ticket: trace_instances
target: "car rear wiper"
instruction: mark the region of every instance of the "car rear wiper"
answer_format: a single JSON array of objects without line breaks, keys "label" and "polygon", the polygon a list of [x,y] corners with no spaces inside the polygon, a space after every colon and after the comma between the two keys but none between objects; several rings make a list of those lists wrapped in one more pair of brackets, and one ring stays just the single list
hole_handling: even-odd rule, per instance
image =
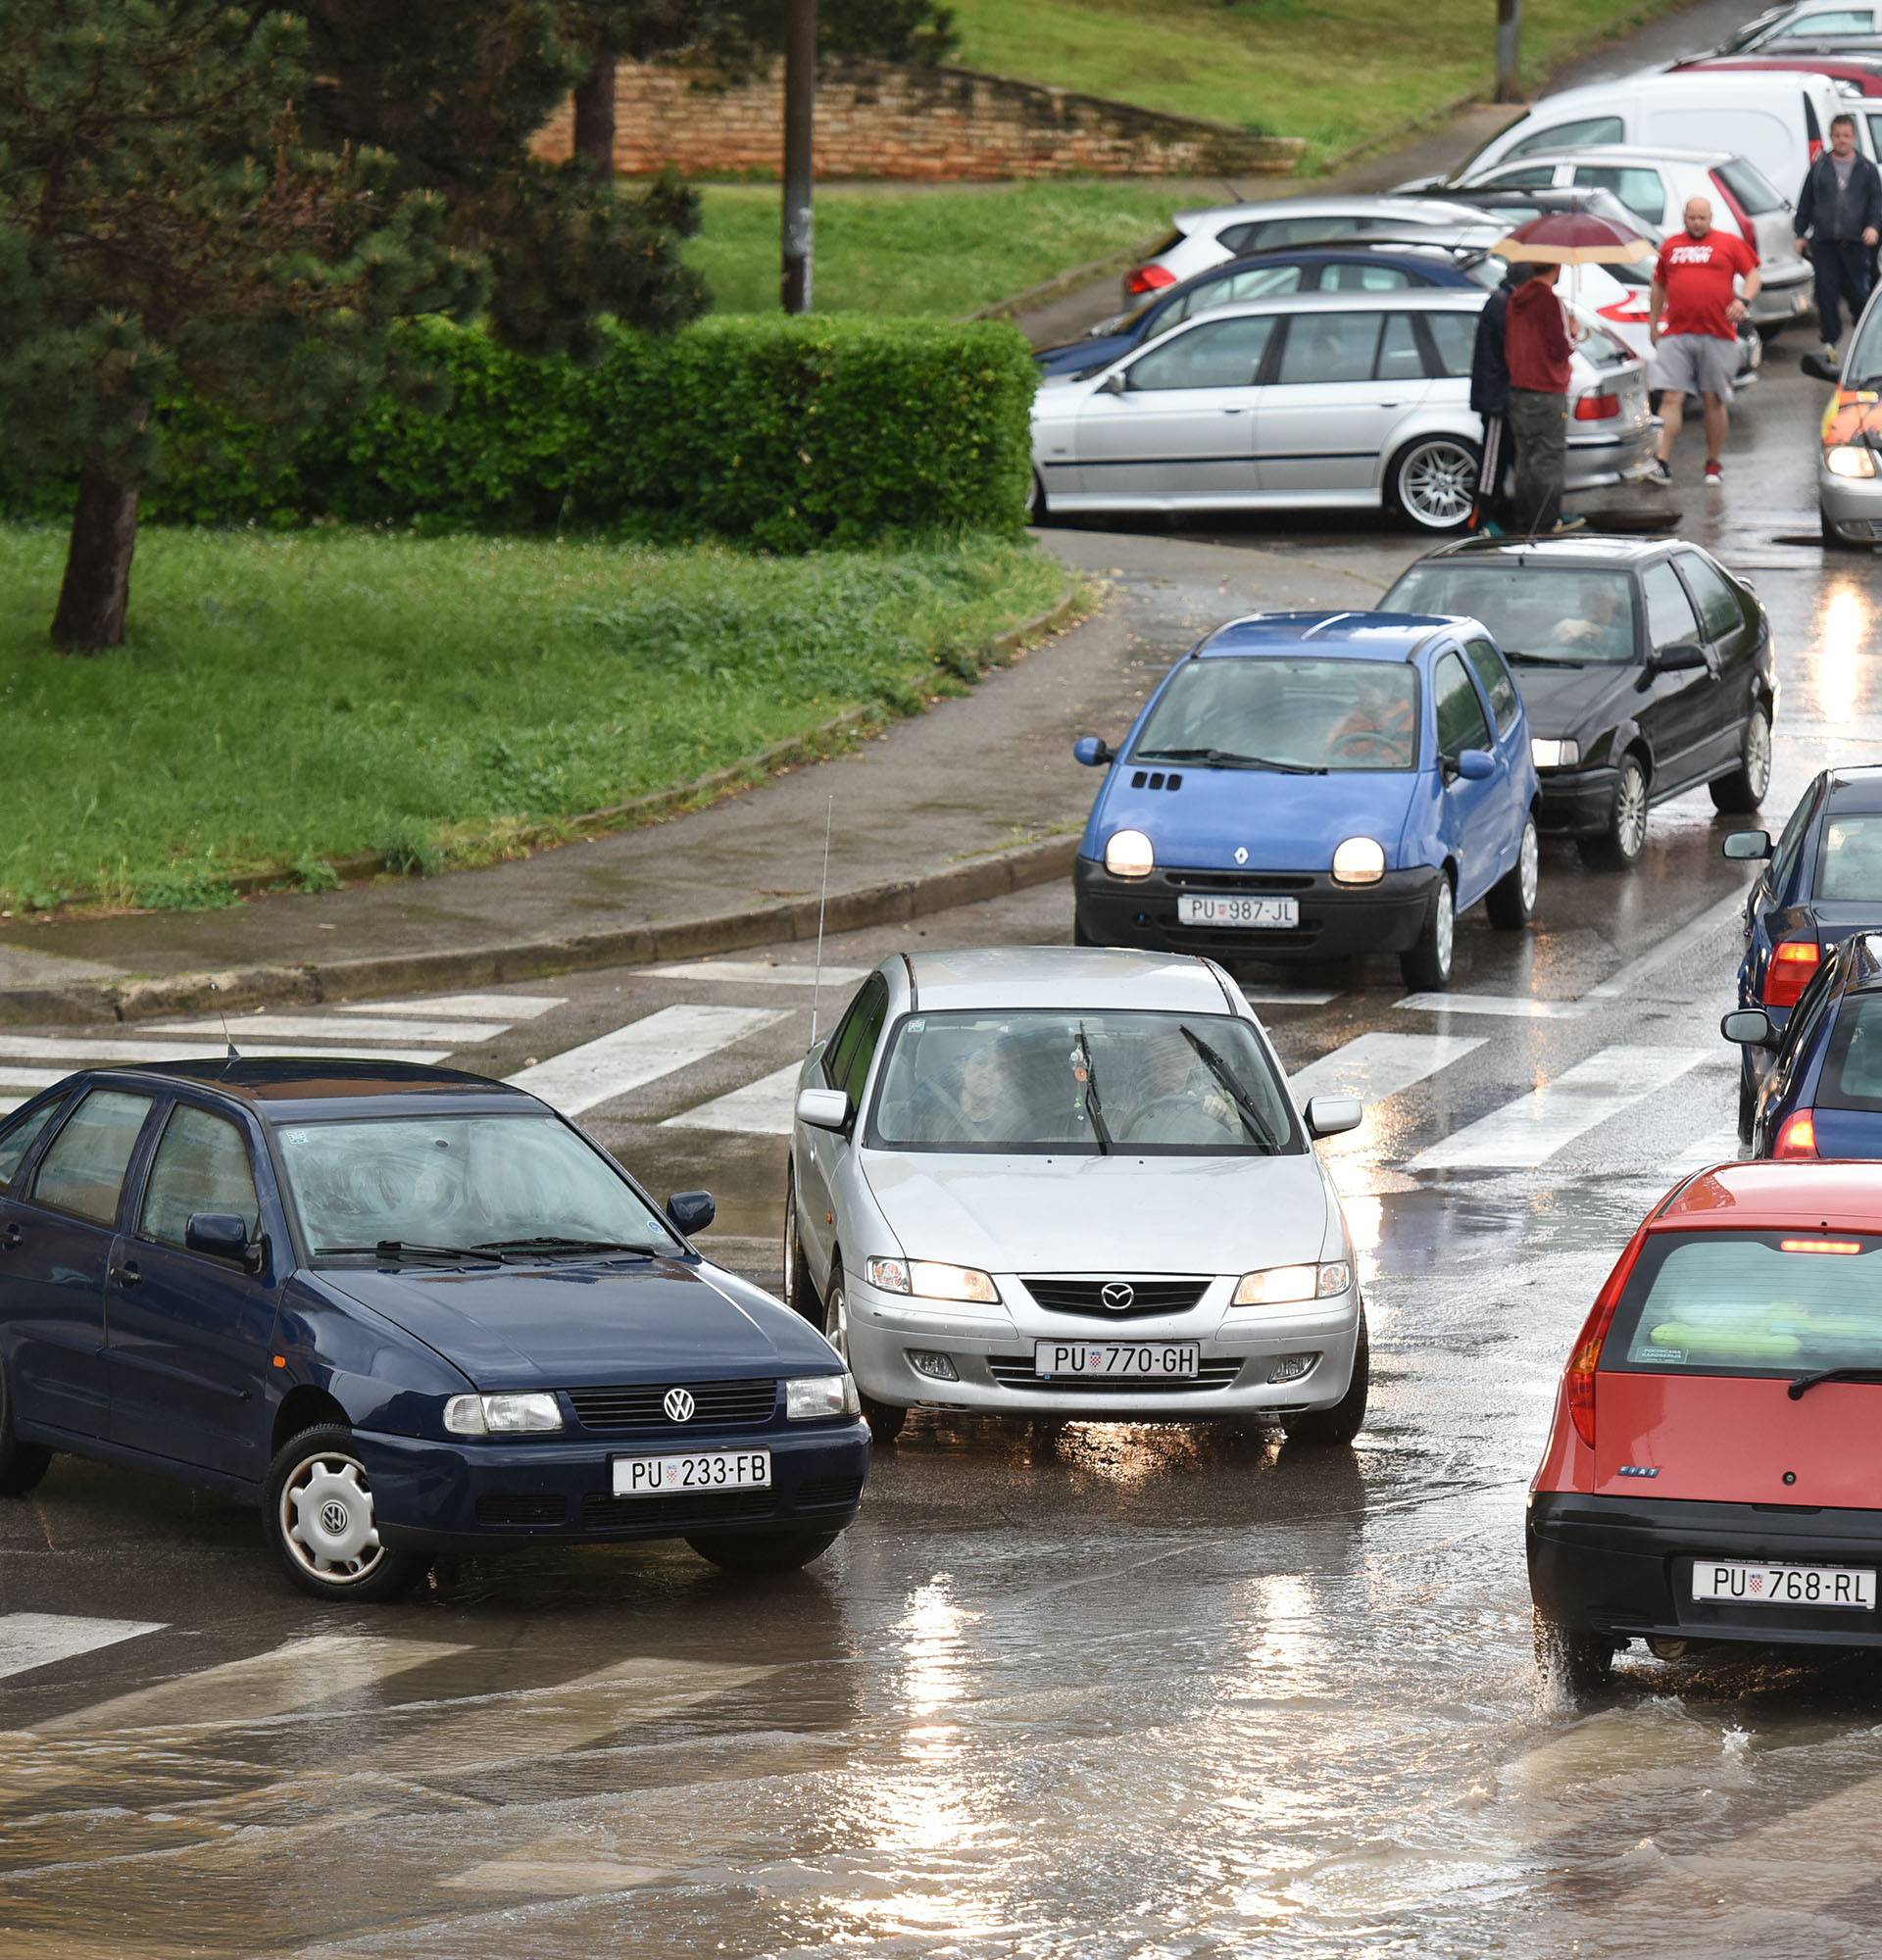
[{"label": "car rear wiper", "polygon": [[1820,1384],[1836,1382],[1882,1384],[1882,1368],[1874,1367],[1847,1366],[1822,1370],[1798,1377],[1791,1382],[1787,1392],[1790,1399],[1798,1400],[1812,1388]]},{"label": "car rear wiper", "polygon": [[616,1242],[562,1235],[542,1235],[533,1237],[480,1243],[476,1250],[496,1253],[536,1251],[600,1252],[627,1253],[650,1257],[663,1256],[675,1250],[629,1242]]},{"label": "car rear wiper", "polygon": [[1323,776],[1329,773],[1326,766],[1308,765],[1222,750],[1218,748],[1186,747],[1158,750],[1139,750],[1132,753],[1131,760],[1156,760],[1200,761],[1216,766],[1249,768],[1293,774]]},{"label": "car rear wiper", "polygon": [[1179,1023],[1179,1031],[1233,1102],[1245,1125],[1264,1154],[1278,1153],[1279,1144],[1269,1133],[1264,1118],[1225,1061],[1213,1048],[1185,1024]]},{"label": "car rear wiper", "polygon": [[418,1258],[476,1259],[502,1264],[507,1263],[501,1251],[486,1248],[464,1248],[388,1239],[370,1245],[344,1246],[322,1246],[315,1249],[315,1256],[360,1254],[389,1259]]}]

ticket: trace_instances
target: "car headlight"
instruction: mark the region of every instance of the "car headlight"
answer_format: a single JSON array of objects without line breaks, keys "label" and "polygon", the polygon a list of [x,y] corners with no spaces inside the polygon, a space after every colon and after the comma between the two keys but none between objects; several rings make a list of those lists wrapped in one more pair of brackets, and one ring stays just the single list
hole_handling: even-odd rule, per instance
[{"label": "car headlight", "polygon": [[451,1397],[445,1404],[444,1425],[448,1432],[461,1435],[505,1435],[553,1432],[564,1429],[560,1405],[554,1393],[516,1393],[487,1395],[463,1395]]},{"label": "car headlight", "polygon": [[1266,1306],[1307,1302],[1343,1294],[1352,1286],[1352,1271],[1347,1260],[1280,1266],[1247,1273],[1241,1279],[1229,1303],[1233,1306]]},{"label": "car headlight", "polygon": [[991,1304],[1000,1303],[1001,1297],[991,1276],[984,1271],[941,1262],[871,1257],[866,1261],[866,1275],[870,1285],[882,1291],[934,1298]]},{"label": "car headlight", "polygon": [[1335,882],[1346,885],[1367,885],[1380,882],[1385,872],[1385,856],[1383,848],[1377,841],[1366,837],[1353,837],[1342,842],[1333,854],[1331,874]]},{"label": "car headlight", "polygon": [[862,1409],[854,1378],[846,1372],[840,1375],[829,1374],[790,1379],[785,1381],[787,1420],[806,1421],[859,1415]]},{"label": "car headlight", "polygon": [[1825,466],[1829,473],[1846,478],[1874,478],[1878,472],[1874,453],[1867,446],[1837,446],[1827,450],[1824,457]]},{"label": "car headlight", "polygon": [[1113,833],[1106,847],[1105,863],[1107,870],[1114,876],[1125,878],[1140,878],[1148,875],[1155,866],[1154,849],[1148,836],[1139,830],[1125,829]]},{"label": "car headlight", "polygon": [[1574,740],[1558,740],[1531,738],[1532,759],[1535,768],[1546,769],[1576,766],[1580,760],[1579,743]]}]

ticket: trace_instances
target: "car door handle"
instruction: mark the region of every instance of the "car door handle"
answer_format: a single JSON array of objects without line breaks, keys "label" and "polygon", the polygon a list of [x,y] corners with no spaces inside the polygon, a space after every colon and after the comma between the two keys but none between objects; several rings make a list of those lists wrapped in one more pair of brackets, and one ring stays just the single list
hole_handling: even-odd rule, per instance
[{"label": "car door handle", "polygon": [[133,1288],[141,1282],[141,1273],[139,1267],[133,1262],[126,1263],[111,1268],[109,1277],[123,1288]]},{"label": "car door handle", "polygon": [[1249,412],[1246,406],[1223,407],[1219,413],[1225,416],[1236,416],[1245,414]]},{"label": "car door handle", "polygon": [[9,1223],[0,1233],[0,1250],[13,1250],[22,1243],[22,1233],[17,1225]]}]

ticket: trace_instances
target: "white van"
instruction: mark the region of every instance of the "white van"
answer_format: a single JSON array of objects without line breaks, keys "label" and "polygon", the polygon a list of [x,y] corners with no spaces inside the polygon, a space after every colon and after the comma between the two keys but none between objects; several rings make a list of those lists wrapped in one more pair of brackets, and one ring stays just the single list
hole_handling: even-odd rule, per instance
[{"label": "white van", "polygon": [[[1749,160],[1786,197],[1795,199],[1810,164],[1826,143],[1831,118],[1858,107],[1828,77],[1802,72],[1679,72],[1643,74],[1546,96],[1521,119],[1482,148],[1456,175],[1477,179],[1488,169],[1529,156],[1592,146],[1621,144],[1661,149],[1728,149]],[[1861,153],[1875,155],[1865,118],[1855,117]]]}]

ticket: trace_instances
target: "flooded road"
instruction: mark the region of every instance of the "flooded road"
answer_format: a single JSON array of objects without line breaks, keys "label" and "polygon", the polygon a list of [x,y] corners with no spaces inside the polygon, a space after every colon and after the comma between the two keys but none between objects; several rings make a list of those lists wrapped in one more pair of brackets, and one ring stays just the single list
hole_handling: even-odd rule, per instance
[{"label": "flooded road", "polygon": [[[684,1549],[545,1549],[447,1565],[408,1603],[334,1611],[288,1593],[249,1513],[218,1499],[63,1457],[30,1500],[0,1503],[0,1956],[392,1955],[589,1960],[594,1954],[1192,1956],[1873,1954],[1876,1819],[1882,1808],[1882,1667],[1837,1655],[1625,1656],[1612,1692],[1577,1710],[1539,1691],[1522,1557],[1522,1506],[1568,1342],[1628,1231],[1677,1173],[1731,1152],[1736,1055],[1716,1036],[1736,962],[1742,869],[1718,858],[1724,829],[1704,794],[1656,810],[1641,870],[1603,878],[1549,851],[1537,928],[1516,937],[1462,923],[1457,993],[1442,1011],[1408,1002],[1389,966],[1248,977],[1286,1061],[1367,1095],[1367,1124],[1328,1146],[1358,1241],[1374,1347],[1372,1416],[1352,1451],[1310,1450],[1219,1427],[1009,1424],[922,1412],[876,1461],[860,1522],[824,1560],[785,1582],[734,1583]],[[714,1254],[772,1285],[784,1147],[754,1090],[802,1052],[810,1021],[804,946],[721,967],[589,974],[533,986],[469,1064],[502,1075],[691,1001],[750,1008],[738,1037],[668,1075],[599,1099],[583,1119],[660,1191],[706,1184],[721,1199]],[[1818,551],[1808,484],[1813,391],[1794,374],[1794,335],[1745,407],[1715,510],[1691,486],[1683,528],[1754,577],[1774,617],[1782,683],[1771,823],[1825,762],[1882,756],[1882,674],[1871,643],[1882,566]],[[1055,887],[829,944],[830,965],[855,975],[899,944],[1068,938],[1069,893]],[[1072,532],[1063,548],[1114,566],[1153,652],[1180,645],[1151,543]],[[1299,552],[1388,580],[1415,547],[1400,534],[1358,525],[1298,540]],[[1248,553],[1278,549],[1280,533],[1256,526],[1210,539]]]}]

